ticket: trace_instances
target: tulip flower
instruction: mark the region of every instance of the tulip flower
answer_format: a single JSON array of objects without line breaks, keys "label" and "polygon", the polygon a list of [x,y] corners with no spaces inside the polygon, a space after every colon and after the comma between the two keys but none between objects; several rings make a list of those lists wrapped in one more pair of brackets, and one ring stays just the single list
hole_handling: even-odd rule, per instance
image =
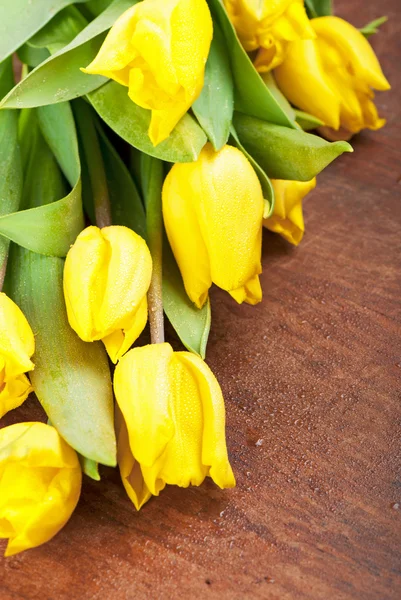
[{"label": "tulip flower", "polygon": [[0,365],[1,373],[0,377],[5,381],[9,381],[18,376],[33,369],[34,365],[30,358],[33,354],[35,349],[34,335],[28,322],[21,310],[5,293],[0,292]]},{"label": "tulip flower", "polygon": [[175,126],[199,95],[204,84],[204,71],[213,34],[213,24],[206,0],[144,0],[134,5],[121,15],[109,32],[97,56],[83,72],[106,76],[129,88],[128,94],[132,101],[144,108],[152,111],[149,133],[152,142],[155,146],[168,137]]},{"label": "tulip flower", "polygon": [[146,294],[150,284],[152,268],[152,262],[149,250],[144,240],[130,229],[122,226],[112,226],[101,228],[90,226],[80,233],[67,255],[64,270],[64,293],[69,323],[82,340],[89,341],[102,340],[111,359],[115,363],[130,347],[145,327],[147,319],[147,305]]},{"label": "tulip flower", "polygon": [[187,294],[197,307],[201,307],[207,299],[212,282],[228,292],[238,303],[247,302],[254,305],[261,300],[262,294],[258,276],[261,272],[261,237],[264,201],[261,187],[254,169],[240,150],[228,145],[216,153],[209,142],[202,150],[196,162],[174,165],[165,180],[162,195],[164,221],[169,241],[182,275]]},{"label": "tulip flower", "polygon": [[282,62],[289,42],[301,39],[309,39],[315,36],[305,11],[303,0],[253,0],[224,0],[228,14],[236,30],[243,47],[248,51],[260,50],[256,60],[261,72],[270,70]]},{"label": "tulip flower", "polygon": [[124,421],[122,428],[118,433],[119,448],[118,455],[122,479],[129,496],[138,510],[153,495],[158,495],[167,483],[180,486],[200,485],[208,475],[221,488],[234,487],[235,481],[228,459],[225,438],[225,412],[224,401],[220,387],[212,372],[202,359],[189,352],[174,352],[168,342],[131,349],[119,362],[115,370],[114,385],[116,399]]},{"label": "tulip flower", "polygon": [[303,237],[304,231],[304,224],[302,208],[302,200],[316,185],[316,177],[311,180],[306,182],[283,180],[271,180],[274,189],[275,197],[275,202],[273,214],[263,222],[264,226],[271,231],[279,234],[289,242],[295,245],[299,244]]},{"label": "tulip flower", "polygon": [[1,292],[0,297],[0,418],[9,411],[21,405],[32,390],[30,382],[24,373],[33,369],[34,365],[31,359],[35,349],[34,335],[28,322],[21,310],[6,294]]},{"label": "tulip flower", "polygon": [[385,125],[385,120],[379,117],[373,101],[374,95],[373,90],[388,90],[390,86],[383,73],[374,51],[362,33],[349,23],[337,17],[329,16],[310,20],[316,35],[316,40],[297,41],[289,45],[284,62],[276,68],[274,73],[278,86],[291,103],[318,118],[326,125],[336,130],[341,127],[355,134],[364,128],[376,130]]},{"label": "tulip flower", "polygon": [[42,423],[31,422],[11,425],[0,430],[0,538],[9,538],[5,556],[10,556],[45,543],[61,530],[70,517],[79,499],[82,475],[77,454],[60,436],[55,428]]}]

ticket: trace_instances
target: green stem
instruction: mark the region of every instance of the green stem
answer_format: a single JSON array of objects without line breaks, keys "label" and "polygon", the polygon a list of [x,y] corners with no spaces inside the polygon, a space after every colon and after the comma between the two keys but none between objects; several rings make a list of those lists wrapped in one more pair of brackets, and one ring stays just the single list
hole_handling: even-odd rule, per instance
[{"label": "green stem", "polygon": [[162,291],[162,262],[163,228],[162,207],[161,194],[163,178],[163,165],[161,161],[144,154],[141,155],[141,168],[142,188],[146,203],[147,221],[147,235],[149,248],[152,256],[153,266],[151,282],[148,293],[148,304],[151,344],[163,343],[165,339],[164,334],[163,296]]},{"label": "green stem", "polygon": [[4,257],[3,263],[1,264],[0,271],[0,292],[2,291],[7,268],[8,256],[8,249],[7,252]]},{"label": "green stem", "polygon": [[94,205],[96,225],[100,228],[112,225],[110,201],[108,188],[103,161],[92,110],[86,102],[82,101],[77,101],[74,105],[74,113],[76,120],[82,147],[84,152],[90,180]]}]

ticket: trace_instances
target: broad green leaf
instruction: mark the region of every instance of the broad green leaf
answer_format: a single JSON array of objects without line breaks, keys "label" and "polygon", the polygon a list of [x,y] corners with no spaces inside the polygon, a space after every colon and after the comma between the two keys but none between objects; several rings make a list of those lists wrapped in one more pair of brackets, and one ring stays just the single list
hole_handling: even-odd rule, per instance
[{"label": "broad green leaf", "polygon": [[[63,276],[64,262],[61,258],[44,256],[13,245],[10,259],[11,265],[9,272],[8,291],[26,315],[35,335],[34,371],[30,375],[34,390],[52,423],[71,446],[88,459],[114,466],[116,453],[113,418],[113,399],[107,355],[101,342],[85,343],[77,336],[68,323],[63,292]],[[24,195],[29,208],[39,200],[34,194],[42,175],[41,166],[44,154],[33,153],[32,144],[42,137],[39,128],[34,136],[26,126],[21,133],[21,137],[24,154],[31,164],[25,165]],[[53,184],[42,187],[41,202],[49,207],[55,195],[54,188],[63,185],[63,174],[54,160],[48,173]],[[31,117],[26,124],[35,126],[35,122]]]},{"label": "broad green leaf", "polygon": [[81,172],[78,145],[74,121],[70,105],[67,103],[57,105],[42,107],[37,109],[37,113],[41,131],[44,136],[46,141],[53,152],[62,171],[72,188],[76,184]]},{"label": "broad green leaf", "polygon": [[35,107],[61,102],[77,98],[86,94],[97,88],[107,81],[106,77],[85,74],[79,69],[88,65],[97,54],[104,39],[105,33],[114,23],[121,14],[136,2],[133,0],[115,0],[108,8],[95,19],[69,44],[51,56],[30,73],[2,100],[0,107],[14,108]]},{"label": "broad green leaf", "polygon": [[79,7],[82,13],[88,18],[92,19],[100,15],[114,0],[87,0],[87,2]]},{"label": "broad green leaf", "polygon": [[81,454],[93,461],[112,466],[116,465],[116,453],[113,416],[113,396],[107,355],[101,342],[84,343],[68,325],[63,292],[63,275],[64,261],[60,258],[43,256],[13,245],[11,256],[11,281],[9,289],[12,297],[24,312],[35,334],[35,353],[33,357],[35,367],[30,376],[35,393],[53,424],[68,443]]},{"label": "broad green leaf", "polygon": [[271,71],[266,73],[260,74],[263,81],[268,88],[272,95],[276,100],[283,110],[289,117],[293,122],[295,119],[295,111],[281,91],[278,87],[275,80],[273,73]]},{"label": "broad green leaf", "polygon": [[316,117],[307,113],[296,109],[295,112],[296,121],[301,128],[305,131],[312,130],[325,124],[322,121]]},{"label": "broad green leaf", "polygon": [[384,23],[388,21],[388,17],[387,16],[383,16],[381,17],[376,19],[372,21],[359,30],[365,37],[369,37],[374,34],[378,33],[380,26],[384,24]]},{"label": "broad green leaf", "polygon": [[80,454],[78,456],[83,473],[92,479],[99,482],[101,478],[99,472],[99,463]]},{"label": "broad green leaf", "polygon": [[233,82],[229,58],[224,38],[216,22],[215,24],[213,38],[208,59],[206,64],[204,85],[201,94],[192,106],[193,111],[216,151],[220,150],[227,142],[234,109]]},{"label": "broad green leaf", "polygon": [[111,205],[112,221],[113,225],[124,225],[130,228],[146,239],[146,220],[145,211],[142,202],[135,184],[127,168],[119,155],[103,131],[100,124],[98,122],[97,127],[108,187]]},{"label": "broad green leaf", "polygon": [[153,146],[148,135],[148,130],[152,111],[141,108],[130,99],[127,92],[127,88],[113,81],[109,81],[105,85],[89,94],[88,98],[99,115],[117,134],[134,147],[151,156],[170,162],[191,162],[196,160],[207,139],[205,134],[193,118],[188,114],[184,115],[168,138],[157,146]]},{"label": "broad green leaf", "polygon": [[257,175],[262,188],[263,195],[265,203],[263,217],[268,218],[273,212],[275,199],[273,187],[269,178],[253,157],[249,154],[240,141],[237,132],[232,124],[230,132],[236,147],[241,150],[252,165]]},{"label": "broad green leaf", "polygon": [[345,141],[330,143],[317,136],[298,130],[293,130],[268,123],[239,113],[235,113],[233,122],[241,142],[270,178],[303,181],[309,181],[314,177],[343,152],[353,152],[352,147]]},{"label": "broad green leaf", "polygon": [[0,62],[10,55],[29,39],[49,21],[53,18],[53,16],[67,6],[74,3],[84,2],[86,0],[3,0],[0,4]]},{"label": "broad green leaf", "polygon": [[[39,48],[31,46],[28,41],[22,46],[18,49],[17,53],[18,57],[22,63],[30,67],[34,68],[36,67],[49,58],[50,54],[46,48]],[[0,97],[3,98],[4,94],[3,93]]]},{"label": "broad green leaf", "polygon": [[29,44],[34,47],[41,48],[46,48],[53,54],[71,42],[87,25],[87,21],[75,6],[68,6],[60,12],[36,34],[29,40]]},{"label": "broad green leaf", "polygon": [[[23,180],[19,141],[18,140],[18,114],[14,111],[0,111],[0,216],[17,211],[21,201]],[[12,64],[11,57],[0,63],[0,94],[6,93],[14,84]],[[9,240],[0,235],[0,274],[5,269],[9,244]]]},{"label": "broad green leaf", "polygon": [[176,332],[184,346],[190,351],[198,355],[205,359],[207,343],[211,324],[211,312],[209,298],[203,308],[199,309],[191,302],[186,293],[181,275],[167,240],[165,237],[163,248],[163,305],[166,315]]},{"label": "broad green leaf", "polygon": [[305,0],[305,6],[309,17],[313,18],[332,15],[333,12],[332,7],[332,0]]},{"label": "broad green leaf", "polygon": [[235,109],[245,113],[287,127],[296,127],[291,116],[285,112],[257,72],[247,54],[241,45],[221,0],[209,0],[209,6],[225,37],[232,68],[235,86]]},{"label": "broad green leaf", "polygon": [[[69,104],[61,104],[42,108],[38,113],[38,118],[46,141],[51,148],[65,176],[73,188],[69,194],[60,200],[45,205],[16,212],[0,217],[0,234],[7,238],[28,249],[42,254],[54,256],[65,256],[78,234],[84,227],[81,197],[81,189],[80,166],[78,154],[75,127]],[[40,160],[35,166],[35,170],[41,172],[41,165]],[[34,147],[30,153],[34,158],[37,153]]]}]

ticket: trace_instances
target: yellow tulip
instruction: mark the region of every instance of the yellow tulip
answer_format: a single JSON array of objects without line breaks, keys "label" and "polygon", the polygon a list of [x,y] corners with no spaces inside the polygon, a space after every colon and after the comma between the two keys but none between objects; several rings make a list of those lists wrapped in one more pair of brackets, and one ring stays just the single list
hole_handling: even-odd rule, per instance
[{"label": "yellow tulip", "polygon": [[120,360],[115,370],[114,381],[115,394],[123,419],[118,432],[119,450],[118,455],[122,480],[129,496],[138,510],[153,495],[158,495],[167,483],[180,486],[200,485],[208,475],[221,488],[234,487],[235,479],[228,459],[225,438],[225,412],[224,401],[220,387],[212,372],[202,359],[189,352],[174,352],[169,344],[163,343],[134,348]]},{"label": "yellow tulip", "polygon": [[1,292],[0,295],[0,366],[1,372],[0,376],[3,381],[8,381],[20,375],[33,369],[34,365],[30,358],[33,354],[35,349],[34,335],[28,322],[21,310],[6,294]]},{"label": "yellow tulip", "polygon": [[151,281],[152,262],[149,250],[144,240],[130,229],[122,226],[111,226],[100,229],[91,225],[80,233],[67,255],[64,270],[64,293],[69,323],[82,340],[89,342],[102,339],[111,360],[115,363],[127,351],[143,330],[147,320],[147,304],[146,295]]},{"label": "yellow tulip", "polygon": [[149,133],[152,142],[155,146],[168,137],[175,126],[199,95],[204,84],[204,71],[213,34],[213,24],[206,0],[143,0],[130,8],[119,18],[111,29],[98,54],[91,64],[83,71],[90,74],[97,74],[106,76],[129,88],[128,94],[132,101],[144,108],[152,111]]},{"label": "yellow tulip", "polygon": [[[25,400],[33,389],[28,378],[23,374],[20,375],[6,382],[4,379],[4,369],[0,369],[0,418],[2,418],[7,412],[20,406]],[[3,359],[0,356],[0,365]]]},{"label": "yellow tulip", "polygon": [[299,244],[303,237],[304,231],[304,224],[302,206],[302,200],[316,185],[316,177],[307,182],[283,180],[271,180],[274,189],[275,197],[274,213],[268,218],[264,220],[264,226],[271,231],[279,234],[289,242],[295,245]]},{"label": "yellow tulip", "polygon": [[305,10],[303,0],[224,0],[227,11],[242,44],[247,51],[252,51],[260,49],[257,59],[258,69],[262,72],[268,71],[281,63],[284,58],[288,43],[296,40],[313,38],[315,34],[312,29]]},{"label": "yellow tulip", "polygon": [[298,41],[289,45],[284,62],[276,68],[274,73],[278,85],[291,103],[318,118],[326,125],[336,130],[342,127],[354,134],[364,128],[377,129],[385,125],[385,120],[379,117],[373,101],[374,95],[373,90],[387,90],[391,87],[382,72],[378,59],[366,38],[351,24],[337,17],[330,16],[312,19],[311,24],[317,36],[315,40]]},{"label": "yellow tulip", "polygon": [[261,300],[262,294],[258,276],[261,272],[261,236],[264,201],[261,187],[255,171],[244,155],[236,148],[226,145],[216,153],[209,143],[202,149],[197,162],[173,165],[166,179],[162,191],[164,221],[170,244],[180,269],[188,296],[199,308],[205,303],[212,282],[230,293],[237,302],[257,303]]},{"label": "yellow tulip", "polygon": [[30,358],[33,354],[35,349],[35,342],[33,333],[27,320],[18,306],[5,294],[1,292],[0,297],[0,418],[9,411],[16,408],[22,404],[32,390],[31,384],[24,373],[33,369],[34,365]]},{"label": "yellow tulip", "polygon": [[10,556],[45,543],[61,530],[70,517],[78,502],[81,486],[81,470],[76,452],[60,437],[55,428],[45,424],[32,422],[15,424],[0,430],[0,538],[9,538],[5,556]]}]

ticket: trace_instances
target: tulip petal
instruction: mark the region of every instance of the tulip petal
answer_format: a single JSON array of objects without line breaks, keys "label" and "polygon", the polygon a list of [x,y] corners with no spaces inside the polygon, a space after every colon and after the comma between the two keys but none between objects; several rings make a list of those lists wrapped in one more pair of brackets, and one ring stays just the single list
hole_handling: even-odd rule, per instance
[{"label": "tulip petal", "polygon": [[290,102],[301,109],[312,114],[334,129],[338,129],[340,125],[340,99],[331,85],[324,71],[322,62],[318,53],[316,43],[312,40],[296,42],[289,45],[284,62],[276,68],[274,73],[278,86]]},{"label": "tulip petal", "polygon": [[53,427],[40,423],[20,423],[0,430],[0,537],[10,538],[5,555],[10,556],[29,548],[37,546],[51,539],[64,525],[71,515],[79,499],[82,475],[77,454],[59,435]]},{"label": "tulip petal", "polygon": [[133,456],[129,443],[128,430],[121,412],[117,406],[116,413],[117,450],[118,463],[120,471],[121,479],[128,496],[138,511],[152,496],[144,481],[140,465]]},{"label": "tulip petal", "polygon": [[230,295],[235,299],[237,303],[241,304],[245,302],[249,304],[254,305],[262,301],[262,291],[259,278],[256,274],[253,278],[252,278],[242,286],[234,290],[229,291]]},{"label": "tulip petal", "polygon": [[220,488],[229,488],[235,486],[235,479],[228,458],[225,437],[225,409],[223,396],[219,385],[211,370],[202,359],[192,353],[184,352],[176,352],[175,356],[192,374],[198,385],[198,393],[201,400],[203,412],[202,464],[208,467],[208,474]]},{"label": "tulip petal", "polygon": [[162,192],[163,206],[163,217],[167,235],[176,260],[181,272],[187,294],[197,307],[201,308],[206,301],[209,289],[212,283],[209,256],[199,225],[196,212],[193,206],[192,197],[192,181],[195,176],[195,163],[175,164],[165,179]]},{"label": "tulip petal", "polygon": [[325,40],[341,51],[344,61],[348,63],[352,66],[353,74],[373,88],[384,91],[390,89],[390,85],[384,75],[379,62],[370,44],[360,31],[348,22],[336,16],[326,16],[317,18],[312,20],[311,24],[318,37]]},{"label": "tulip petal", "polygon": [[279,234],[292,244],[298,245],[302,239],[304,232],[304,224],[302,208],[302,200],[316,185],[316,177],[310,181],[305,182],[282,180],[272,180],[272,184],[275,192],[275,205],[273,215],[269,218],[264,220],[264,226],[270,230]]},{"label": "tulip petal", "polygon": [[1,366],[3,370],[3,379],[7,381],[33,369],[34,365],[30,358],[33,354],[35,349],[34,335],[26,318],[20,309],[5,293],[1,292],[0,295],[0,355],[3,361]]},{"label": "tulip petal", "polygon": [[114,386],[117,402],[128,428],[130,445],[132,453],[141,466],[151,467],[163,452],[174,434],[174,426],[170,409],[169,366],[173,351],[169,344],[165,343],[134,348],[122,357],[116,367],[114,377]]},{"label": "tulip petal", "polygon": [[135,15],[138,7],[134,5],[126,11],[119,17],[110,30],[99,52],[93,61],[86,68],[80,69],[86,73],[103,75],[114,80],[123,85],[128,86],[129,78],[129,65],[137,55],[137,51],[132,42],[132,38],[135,21]]},{"label": "tulip petal", "polygon": [[146,325],[147,321],[148,311],[147,298],[145,295],[137,310],[134,314],[127,319],[127,322],[122,329],[119,329],[102,339],[108,354],[111,360],[114,364],[127,352],[142,332]]},{"label": "tulip petal", "polygon": [[25,400],[33,389],[29,380],[29,379],[23,374],[0,385],[0,419],[8,412],[20,406]]}]

